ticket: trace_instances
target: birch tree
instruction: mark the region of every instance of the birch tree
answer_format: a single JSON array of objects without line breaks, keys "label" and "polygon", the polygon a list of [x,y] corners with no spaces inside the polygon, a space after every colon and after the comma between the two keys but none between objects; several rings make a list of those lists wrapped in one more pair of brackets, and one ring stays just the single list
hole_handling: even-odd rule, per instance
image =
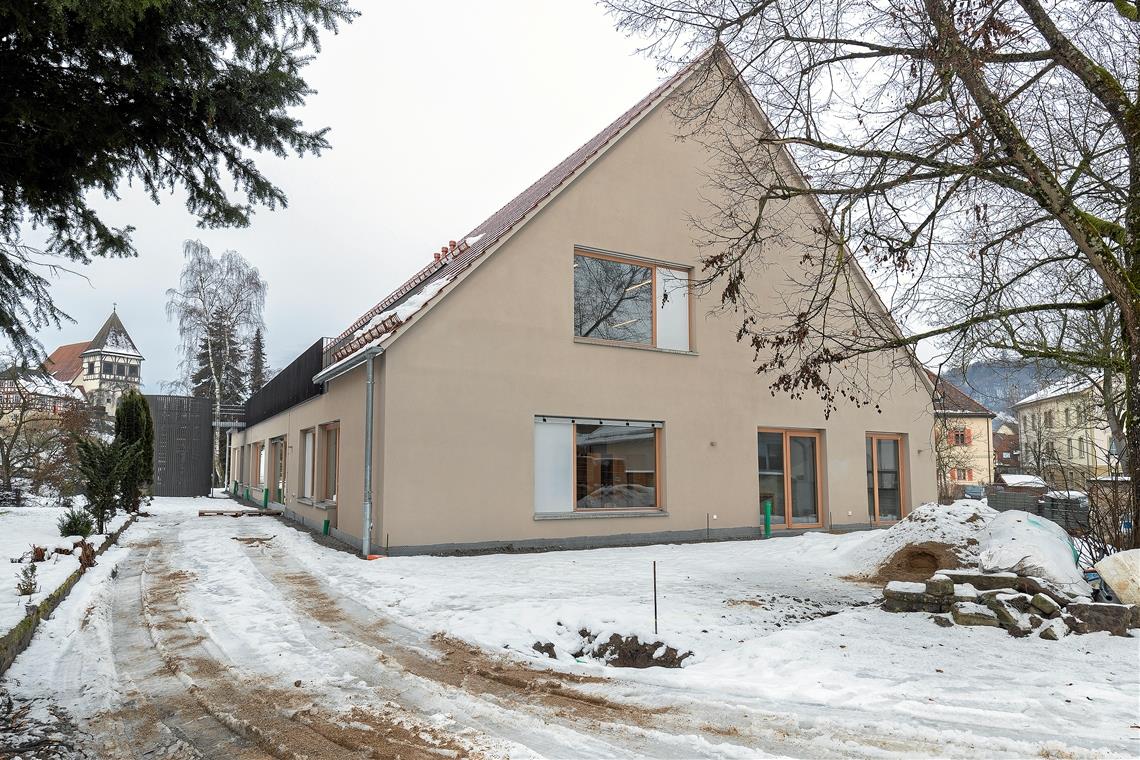
[{"label": "birch tree", "polygon": [[[830,412],[840,403],[878,404],[859,372],[875,356],[906,364],[920,341],[949,360],[1017,357],[1048,358],[1120,378],[1125,470],[1131,474],[1132,546],[1140,546],[1140,376],[1140,11],[1135,0],[605,0],[621,29],[643,37],[648,51],[670,65],[697,60],[696,73],[672,105],[684,136],[710,146],[716,161],[709,180],[714,212],[693,221],[704,264],[698,287],[719,288],[725,307],[740,313],[739,338],[755,349],[757,365],[777,392],[818,394]],[[1117,315],[1108,351],[1024,339],[1024,322],[1041,323],[1047,337],[1080,315],[1111,311]],[[773,266],[777,248],[786,260],[789,249],[803,264],[778,304],[763,304],[750,296],[748,275]],[[812,236],[787,235],[789,208],[818,219]],[[868,279],[895,318],[863,296]]]},{"label": "birch tree", "polygon": [[[214,406],[214,420],[220,419],[226,381],[233,373],[240,356],[225,348],[227,343],[221,336],[236,338],[239,345],[246,345],[255,331],[264,327],[262,314],[268,286],[255,268],[236,251],[228,250],[216,258],[201,241],[189,240],[182,245],[185,259],[178,286],[167,290],[166,316],[177,322],[180,336],[182,357],[181,366],[189,384],[200,349],[204,351]],[[220,481],[222,460],[217,431],[212,436],[212,457],[215,482]]]}]

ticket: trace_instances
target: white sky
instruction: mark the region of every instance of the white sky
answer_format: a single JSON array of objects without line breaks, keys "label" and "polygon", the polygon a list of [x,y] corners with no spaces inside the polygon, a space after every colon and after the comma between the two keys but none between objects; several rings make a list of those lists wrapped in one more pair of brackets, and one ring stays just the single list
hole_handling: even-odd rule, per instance
[{"label": "white sky", "polygon": [[161,392],[160,384],[178,377],[178,333],[165,316],[166,289],[177,285],[183,239],[199,238],[216,253],[233,248],[258,267],[269,286],[265,315],[269,361],[277,370],[321,336],[333,336],[423,265],[440,246],[463,235],[650,91],[662,77],[652,62],[636,53],[636,42],[613,30],[613,21],[589,0],[496,0],[477,3],[440,0],[429,5],[356,1],[363,14],[336,37],[329,36],[305,76],[316,92],[301,114],[307,128],[329,126],[332,149],[318,158],[260,159],[260,167],[290,198],[287,210],[260,211],[247,229],[199,230],[177,195],[157,206],[127,187],[120,202],[98,204],[109,224],[134,226],[139,259],[99,260],[80,271],[89,279],[64,274],[52,287],[56,304],[78,322],[38,334],[48,352],[59,344],[90,340],[117,301],[120,316],[146,359],[142,372],[145,392]]}]

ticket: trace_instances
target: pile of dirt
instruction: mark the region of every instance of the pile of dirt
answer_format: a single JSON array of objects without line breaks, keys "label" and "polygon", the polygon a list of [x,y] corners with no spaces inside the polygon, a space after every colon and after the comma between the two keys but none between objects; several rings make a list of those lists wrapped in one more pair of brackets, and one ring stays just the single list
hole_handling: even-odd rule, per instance
[{"label": "pile of dirt", "polygon": [[[659,667],[680,668],[685,660],[693,655],[692,651],[680,652],[675,648],[660,641],[642,642],[637,635],[626,636],[616,633],[611,634],[608,638],[602,639],[584,627],[579,633],[583,640],[582,646],[572,654],[575,658],[588,657],[599,659],[610,667],[638,668]],[[554,658],[554,646],[549,643],[535,642],[534,649]]]},{"label": "pile of dirt", "polygon": [[979,552],[979,536],[986,526],[998,513],[980,502],[971,500],[959,500],[950,505],[924,504],[887,530],[881,532],[864,547],[864,564],[866,571],[855,579],[883,583],[891,581],[919,581],[927,579],[939,569],[966,567],[976,565]]}]

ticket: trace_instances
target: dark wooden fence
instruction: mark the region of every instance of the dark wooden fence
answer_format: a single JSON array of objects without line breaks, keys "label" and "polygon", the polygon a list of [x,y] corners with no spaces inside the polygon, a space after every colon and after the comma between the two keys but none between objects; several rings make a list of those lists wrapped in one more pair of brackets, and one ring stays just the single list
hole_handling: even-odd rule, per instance
[{"label": "dark wooden fence", "polygon": [[155,496],[201,496],[210,494],[212,455],[211,438],[213,409],[211,399],[185,396],[159,395],[145,395],[154,421],[155,436],[153,492]]}]

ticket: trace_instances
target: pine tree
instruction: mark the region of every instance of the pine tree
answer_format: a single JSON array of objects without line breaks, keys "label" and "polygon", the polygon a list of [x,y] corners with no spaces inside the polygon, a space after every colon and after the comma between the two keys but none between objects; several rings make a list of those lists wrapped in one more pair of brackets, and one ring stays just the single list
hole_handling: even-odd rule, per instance
[{"label": "pine tree", "polygon": [[79,469],[84,479],[87,501],[86,508],[96,520],[98,534],[104,534],[107,522],[114,517],[117,510],[123,477],[128,471],[138,467],[140,443],[126,445],[117,442],[108,443],[98,438],[79,439],[76,445],[79,462]]},{"label": "pine tree", "polygon": [[[133,256],[132,227],[113,228],[103,216],[104,206],[88,204],[98,191],[110,192],[125,181],[139,185],[155,201],[166,191],[184,190],[188,208],[206,228],[247,226],[256,207],[275,208],[286,204],[286,195],[257,166],[265,156],[318,154],[328,147],[325,128],[306,129],[296,114],[312,91],[302,75],[326,31],[333,32],[356,16],[346,0],[285,0],[251,3],[157,2],[150,0],[90,0],[79,2],[0,2],[3,85],[0,114],[0,333],[26,358],[38,357],[40,348],[34,333],[67,317],[51,299],[46,257],[55,256],[86,264],[92,256]],[[41,227],[42,251],[28,247],[22,233]]]},{"label": "pine tree", "polygon": [[137,451],[135,465],[124,470],[118,490],[118,506],[131,513],[138,510],[142,484],[150,482],[153,463],[153,423],[145,398],[136,390],[132,389],[123,396],[116,410],[115,421],[115,443],[125,448],[134,447]]},{"label": "pine tree", "polygon": [[[219,376],[221,391],[220,404],[239,404],[244,400],[246,393],[246,379],[241,353],[241,343],[233,330],[220,317],[214,317],[208,322],[207,333],[199,342],[199,349],[195,357],[195,370],[191,376],[191,392],[194,396],[215,399],[215,371]],[[216,364],[211,366],[211,353]]]},{"label": "pine tree", "polygon": [[248,379],[250,395],[257,392],[264,386],[266,381],[267,366],[262,329],[258,328],[254,334],[250,351]]}]

